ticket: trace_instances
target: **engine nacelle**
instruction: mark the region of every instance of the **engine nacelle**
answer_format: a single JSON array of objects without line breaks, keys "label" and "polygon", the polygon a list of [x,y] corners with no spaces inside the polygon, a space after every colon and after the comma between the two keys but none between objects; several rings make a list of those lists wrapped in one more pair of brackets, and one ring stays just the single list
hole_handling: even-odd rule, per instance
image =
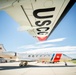
[{"label": "engine nacelle", "polygon": [[17,57],[17,53],[15,52],[1,52],[0,55],[0,57],[7,58],[8,58],[12,59]]}]

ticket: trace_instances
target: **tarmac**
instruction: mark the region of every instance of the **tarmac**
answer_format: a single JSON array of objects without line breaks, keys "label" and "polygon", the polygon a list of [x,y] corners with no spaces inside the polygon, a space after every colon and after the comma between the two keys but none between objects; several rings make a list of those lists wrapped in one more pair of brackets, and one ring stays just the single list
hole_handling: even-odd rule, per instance
[{"label": "tarmac", "polygon": [[19,67],[19,63],[21,62],[12,62],[10,63],[0,63],[0,75],[76,75],[76,64],[70,62],[66,63],[69,65],[67,66],[65,66],[64,62],[54,63],[56,64],[49,63],[45,63],[47,64],[43,63],[31,62],[30,61],[26,67]]}]

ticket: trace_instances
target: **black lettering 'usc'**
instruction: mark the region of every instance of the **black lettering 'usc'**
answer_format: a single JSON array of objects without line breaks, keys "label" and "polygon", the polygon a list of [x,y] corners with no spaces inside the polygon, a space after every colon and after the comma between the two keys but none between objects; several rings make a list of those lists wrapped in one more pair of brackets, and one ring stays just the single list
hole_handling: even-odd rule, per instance
[{"label": "black lettering 'usc'", "polygon": [[[52,7],[52,8],[38,9],[33,11],[33,15],[35,18],[38,18],[38,21],[35,22],[36,25],[38,26],[44,26],[44,25],[47,25],[47,26],[51,24],[51,20],[49,19],[48,21],[47,18],[53,18],[53,15],[52,14],[50,15],[47,14],[47,15],[41,16],[41,15],[38,15],[40,13],[52,12],[52,11],[55,11],[55,7]],[[48,34],[48,31],[50,28],[49,27],[41,27],[41,28],[38,28],[36,29],[39,32],[37,33],[39,35],[39,34],[42,34],[42,35]],[[41,19],[45,19],[41,21]],[[45,31],[42,31],[44,29]],[[40,20],[39,20],[40,19]],[[46,32],[47,31],[47,32]]]}]

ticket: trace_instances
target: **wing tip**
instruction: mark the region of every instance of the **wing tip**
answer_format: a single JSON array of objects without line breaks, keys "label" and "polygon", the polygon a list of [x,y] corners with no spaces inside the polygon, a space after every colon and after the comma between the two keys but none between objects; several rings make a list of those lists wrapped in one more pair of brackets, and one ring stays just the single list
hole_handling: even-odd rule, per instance
[{"label": "wing tip", "polygon": [[43,37],[37,37],[39,41],[44,41],[49,37],[47,36]]}]

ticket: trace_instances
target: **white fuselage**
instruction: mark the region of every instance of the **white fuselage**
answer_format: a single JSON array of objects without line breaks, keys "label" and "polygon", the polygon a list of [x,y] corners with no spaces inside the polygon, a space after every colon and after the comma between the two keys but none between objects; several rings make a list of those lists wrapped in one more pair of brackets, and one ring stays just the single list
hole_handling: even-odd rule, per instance
[{"label": "white fuselage", "polygon": [[42,53],[38,54],[40,53],[37,53],[33,54],[35,53],[19,53],[18,55],[18,59],[21,61],[31,61],[29,62],[33,61],[46,62],[59,62],[62,56],[62,53],[57,53],[56,54],[54,53],[55,54],[51,53],[53,54],[48,53],[50,54],[44,53],[46,54]]}]

